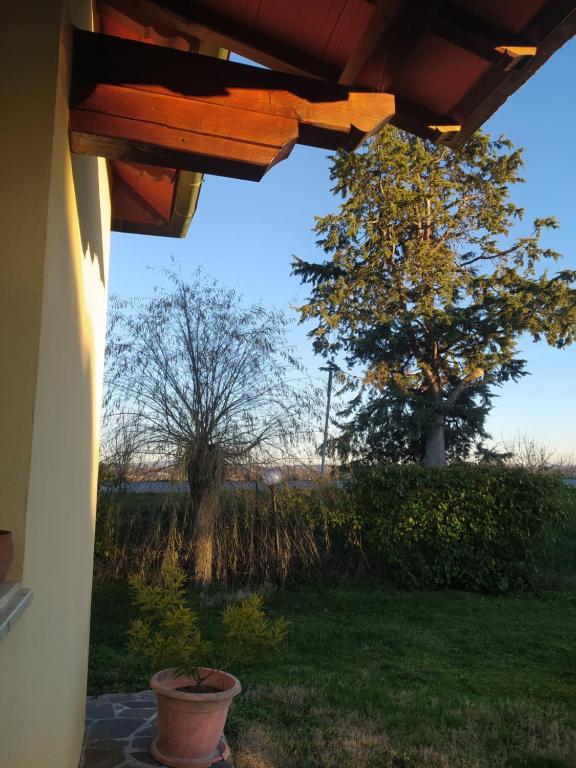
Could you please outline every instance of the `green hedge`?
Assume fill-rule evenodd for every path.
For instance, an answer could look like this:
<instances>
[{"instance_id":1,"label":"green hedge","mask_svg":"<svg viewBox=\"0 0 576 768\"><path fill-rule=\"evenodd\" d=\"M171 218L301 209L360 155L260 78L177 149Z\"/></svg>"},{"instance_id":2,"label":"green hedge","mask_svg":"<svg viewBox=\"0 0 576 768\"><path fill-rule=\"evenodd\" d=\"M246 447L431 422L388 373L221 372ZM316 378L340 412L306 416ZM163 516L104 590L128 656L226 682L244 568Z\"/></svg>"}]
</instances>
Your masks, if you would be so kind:
<instances>
[{"instance_id":1,"label":"green hedge","mask_svg":"<svg viewBox=\"0 0 576 768\"><path fill-rule=\"evenodd\" d=\"M556 530L567 514L567 491L556 477L545 474L534 474L521 469L465 465L436 469L412 465L381 465L354 470L348 489L356 525L371 562L378 555L378 568L404 586L419 588L449 587L492 592L502 592L530 587Z\"/></svg>"}]
</instances>

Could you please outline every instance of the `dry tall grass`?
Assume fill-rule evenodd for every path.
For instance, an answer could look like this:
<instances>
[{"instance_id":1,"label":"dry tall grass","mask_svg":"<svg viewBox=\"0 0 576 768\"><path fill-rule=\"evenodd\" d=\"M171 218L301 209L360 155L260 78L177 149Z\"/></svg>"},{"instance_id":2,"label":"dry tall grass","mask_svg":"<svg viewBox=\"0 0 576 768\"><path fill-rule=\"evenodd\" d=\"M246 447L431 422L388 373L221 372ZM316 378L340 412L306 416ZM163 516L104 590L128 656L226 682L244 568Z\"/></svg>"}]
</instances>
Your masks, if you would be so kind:
<instances>
[{"instance_id":1,"label":"dry tall grass","mask_svg":"<svg viewBox=\"0 0 576 768\"><path fill-rule=\"evenodd\" d=\"M222 493L217 523L214 554L214 580L222 584L243 584L286 583L288 578L312 572L331 545L322 521L331 497L336 491L328 485L320 485L311 491L293 490L287 487L276 490L274 495L267 490L247 489ZM99 502L96 535L95 578L102 580L121 579L136 571L144 571L152 580L158 571L167 546L175 547L185 568L192 572L193 510L186 494L155 495L149 494L103 495Z\"/></svg>"}]
</instances>

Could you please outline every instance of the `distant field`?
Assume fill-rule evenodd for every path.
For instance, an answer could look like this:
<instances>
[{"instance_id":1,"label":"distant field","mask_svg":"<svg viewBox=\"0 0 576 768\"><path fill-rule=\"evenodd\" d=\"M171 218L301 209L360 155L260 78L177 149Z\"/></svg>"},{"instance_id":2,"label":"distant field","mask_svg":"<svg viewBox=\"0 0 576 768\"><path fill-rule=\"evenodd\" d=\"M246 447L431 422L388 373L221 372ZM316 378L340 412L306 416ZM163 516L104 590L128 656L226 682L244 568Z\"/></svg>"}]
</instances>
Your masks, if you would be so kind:
<instances>
[{"instance_id":1,"label":"distant field","mask_svg":"<svg viewBox=\"0 0 576 768\"><path fill-rule=\"evenodd\" d=\"M128 483L126 489L129 493L148 493L155 494L184 493L188 493L188 484L183 481L176 482L168 481L139 481ZM256 485L255 481L232 480L224 483L224 490L254 489ZM315 480L289 480L286 484L292 488L299 489L297 488L306 489L313 488L315 484ZM576 477L571 478L563 478L563 482L567 485L572 487L576 487ZM266 487L261 481L258 486L264 490ZM337 480L332 482L338 483L342 481Z\"/></svg>"},{"instance_id":2,"label":"distant field","mask_svg":"<svg viewBox=\"0 0 576 768\"><path fill-rule=\"evenodd\" d=\"M128 483L126 487L127 492L132 493L152 493L157 494L180 493L187 493L189 489L187 482L183 481L139 481ZM234 480L230 480L223 483L223 488L230 491L246 489L254 490L257 486L264 491L267 486L262 482L257 483L254 481ZM289 487L305 489L313 488L315 484L314 480L301 480L289 480L285 482Z\"/></svg>"}]
</instances>

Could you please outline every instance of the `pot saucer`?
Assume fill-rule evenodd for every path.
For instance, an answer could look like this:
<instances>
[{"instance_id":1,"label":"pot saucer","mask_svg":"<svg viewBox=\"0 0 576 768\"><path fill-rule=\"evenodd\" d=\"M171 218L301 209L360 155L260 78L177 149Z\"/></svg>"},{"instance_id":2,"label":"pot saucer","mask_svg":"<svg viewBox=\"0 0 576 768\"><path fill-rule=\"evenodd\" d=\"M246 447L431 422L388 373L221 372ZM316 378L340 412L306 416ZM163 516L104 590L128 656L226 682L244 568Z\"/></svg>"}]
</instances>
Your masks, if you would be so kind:
<instances>
[{"instance_id":1,"label":"pot saucer","mask_svg":"<svg viewBox=\"0 0 576 768\"><path fill-rule=\"evenodd\" d=\"M230 758L230 752L224 735L222 735L219 741L216 749L212 754L202 758L186 758L182 759L164 756L157 744L158 739L154 740L150 747L150 751L155 760L164 765L169 766L169 768L213 768L218 768L219 765Z\"/></svg>"}]
</instances>

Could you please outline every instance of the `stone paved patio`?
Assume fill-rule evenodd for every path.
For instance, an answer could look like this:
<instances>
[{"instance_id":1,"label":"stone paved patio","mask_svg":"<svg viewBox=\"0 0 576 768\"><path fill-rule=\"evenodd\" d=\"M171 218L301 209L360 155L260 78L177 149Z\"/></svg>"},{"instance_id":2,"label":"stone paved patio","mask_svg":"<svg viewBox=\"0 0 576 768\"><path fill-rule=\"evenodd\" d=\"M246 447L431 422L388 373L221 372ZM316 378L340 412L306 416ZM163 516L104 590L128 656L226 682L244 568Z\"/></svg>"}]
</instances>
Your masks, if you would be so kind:
<instances>
[{"instance_id":1,"label":"stone paved patio","mask_svg":"<svg viewBox=\"0 0 576 768\"><path fill-rule=\"evenodd\" d=\"M149 754L149 747L156 735L156 701L152 690L129 694L110 694L88 698L86 710L86 728L84 758L84 768L144 768L161 765ZM213 763L214 768L233 768L232 760L222 758Z\"/></svg>"}]
</instances>

